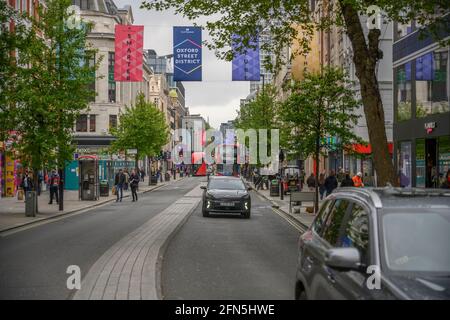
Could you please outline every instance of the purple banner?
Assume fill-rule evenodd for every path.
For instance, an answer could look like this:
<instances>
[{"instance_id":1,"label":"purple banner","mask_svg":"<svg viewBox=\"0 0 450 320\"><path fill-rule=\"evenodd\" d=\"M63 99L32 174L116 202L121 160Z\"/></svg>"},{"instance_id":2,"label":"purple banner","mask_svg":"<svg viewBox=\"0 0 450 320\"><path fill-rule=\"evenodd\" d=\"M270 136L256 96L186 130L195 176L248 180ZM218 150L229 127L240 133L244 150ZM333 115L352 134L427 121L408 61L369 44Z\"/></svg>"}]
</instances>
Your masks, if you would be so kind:
<instances>
[{"instance_id":1,"label":"purple banner","mask_svg":"<svg viewBox=\"0 0 450 320\"><path fill-rule=\"evenodd\" d=\"M249 48L245 48L242 53L238 52L236 48L237 48L241 45L239 37L234 36L232 40L232 47L235 54L234 58L232 62L232 81L260 81L260 62L259 45L258 36L252 41L250 43ZM255 46L255 48L251 48L251 46Z\"/></svg>"}]
</instances>

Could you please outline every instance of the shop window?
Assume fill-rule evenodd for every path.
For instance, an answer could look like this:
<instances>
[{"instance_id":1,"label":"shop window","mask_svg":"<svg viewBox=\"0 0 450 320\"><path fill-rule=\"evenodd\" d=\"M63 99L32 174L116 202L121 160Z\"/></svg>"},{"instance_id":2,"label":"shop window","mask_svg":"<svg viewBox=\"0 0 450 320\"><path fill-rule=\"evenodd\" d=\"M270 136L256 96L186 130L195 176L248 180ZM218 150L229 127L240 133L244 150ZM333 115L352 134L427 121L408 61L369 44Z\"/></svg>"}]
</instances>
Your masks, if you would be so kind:
<instances>
[{"instance_id":1,"label":"shop window","mask_svg":"<svg viewBox=\"0 0 450 320\"><path fill-rule=\"evenodd\" d=\"M438 165L439 169L439 186L441 186L445 181L447 171L450 169L450 136L440 136L438 142L438 161L439 161Z\"/></svg>"},{"instance_id":2,"label":"shop window","mask_svg":"<svg viewBox=\"0 0 450 320\"><path fill-rule=\"evenodd\" d=\"M399 175L399 181L401 187L412 187L411 180L411 168L412 164L411 162L412 158L411 155L412 143L409 141L405 142L400 142L397 155Z\"/></svg>"},{"instance_id":3,"label":"shop window","mask_svg":"<svg viewBox=\"0 0 450 320\"><path fill-rule=\"evenodd\" d=\"M413 65L409 62L397 68L396 69L395 75L396 88L397 110L397 120L400 121L411 119L411 66Z\"/></svg>"},{"instance_id":4,"label":"shop window","mask_svg":"<svg viewBox=\"0 0 450 320\"><path fill-rule=\"evenodd\" d=\"M79 132L87 132L88 122L88 116L86 115L80 115L77 120L76 123L76 131Z\"/></svg>"},{"instance_id":5,"label":"shop window","mask_svg":"<svg viewBox=\"0 0 450 320\"><path fill-rule=\"evenodd\" d=\"M425 155L425 139L417 139L416 142L416 187L425 187L426 177Z\"/></svg>"},{"instance_id":6,"label":"shop window","mask_svg":"<svg viewBox=\"0 0 450 320\"><path fill-rule=\"evenodd\" d=\"M432 114L448 112L450 111L448 96L447 68L448 62L448 51L437 51L428 53L420 57L415 60L415 77L416 99L416 117L420 118Z\"/></svg>"}]
</instances>

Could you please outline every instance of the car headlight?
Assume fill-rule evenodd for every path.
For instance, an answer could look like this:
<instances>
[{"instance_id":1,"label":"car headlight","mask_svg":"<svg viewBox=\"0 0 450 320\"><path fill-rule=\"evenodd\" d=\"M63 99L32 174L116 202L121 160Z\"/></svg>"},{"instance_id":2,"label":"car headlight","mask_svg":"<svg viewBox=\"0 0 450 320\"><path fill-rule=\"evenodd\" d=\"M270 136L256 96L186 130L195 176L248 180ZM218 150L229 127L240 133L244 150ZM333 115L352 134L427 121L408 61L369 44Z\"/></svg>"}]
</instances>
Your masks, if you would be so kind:
<instances>
[{"instance_id":1,"label":"car headlight","mask_svg":"<svg viewBox=\"0 0 450 320\"><path fill-rule=\"evenodd\" d=\"M245 210L249 210L249 203L247 200L244 204Z\"/></svg>"},{"instance_id":2,"label":"car headlight","mask_svg":"<svg viewBox=\"0 0 450 320\"><path fill-rule=\"evenodd\" d=\"M212 201L208 200L207 199L206 208L210 208L211 206L211 202Z\"/></svg>"}]
</instances>

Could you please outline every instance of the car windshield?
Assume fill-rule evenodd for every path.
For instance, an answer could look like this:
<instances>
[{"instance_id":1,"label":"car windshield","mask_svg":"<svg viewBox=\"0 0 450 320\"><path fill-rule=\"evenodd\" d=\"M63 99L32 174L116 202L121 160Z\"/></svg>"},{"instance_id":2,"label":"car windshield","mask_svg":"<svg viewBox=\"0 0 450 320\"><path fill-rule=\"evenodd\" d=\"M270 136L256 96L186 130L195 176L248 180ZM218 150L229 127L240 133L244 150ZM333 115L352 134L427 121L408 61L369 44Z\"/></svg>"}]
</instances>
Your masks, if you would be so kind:
<instances>
[{"instance_id":1,"label":"car windshield","mask_svg":"<svg viewBox=\"0 0 450 320\"><path fill-rule=\"evenodd\" d=\"M419 211L401 210L397 212L384 214L381 221L384 252L384 260L389 270L403 272L441 272L446 274L450 273L450 251L448 248L450 241L450 211L447 209L423 209Z\"/></svg>"},{"instance_id":2,"label":"car windshield","mask_svg":"<svg viewBox=\"0 0 450 320\"><path fill-rule=\"evenodd\" d=\"M212 189L233 190L245 190L245 187L242 181L238 179L211 179L207 188Z\"/></svg>"}]
</instances>

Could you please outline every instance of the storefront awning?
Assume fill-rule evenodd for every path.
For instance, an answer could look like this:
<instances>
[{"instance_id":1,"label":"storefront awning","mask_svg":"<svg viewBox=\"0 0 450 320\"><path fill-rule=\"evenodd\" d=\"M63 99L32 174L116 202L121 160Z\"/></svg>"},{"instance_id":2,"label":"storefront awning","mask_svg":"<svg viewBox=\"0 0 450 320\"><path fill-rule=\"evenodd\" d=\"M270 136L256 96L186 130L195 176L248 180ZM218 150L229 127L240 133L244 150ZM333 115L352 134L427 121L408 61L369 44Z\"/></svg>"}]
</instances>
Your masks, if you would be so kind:
<instances>
[{"instance_id":1,"label":"storefront awning","mask_svg":"<svg viewBox=\"0 0 450 320\"><path fill-rule=\"evenodd\" d=\"M366 145L368 146L361 144L353 144L352 146L352 150L357 153L362 154L370 154L372 153L372 149L370 144ZM389 153L392 154L393 152L393 143L388 143Z\"/></svg>"}]
</instances>

